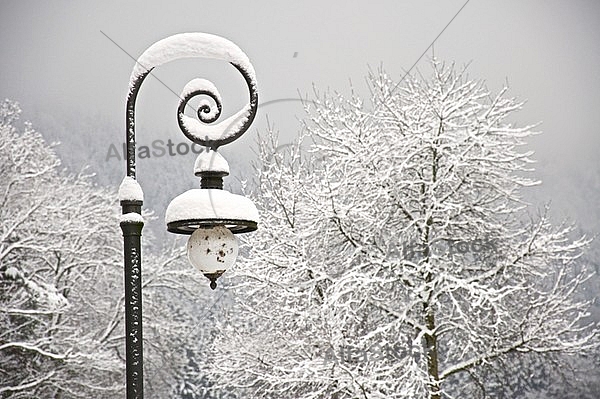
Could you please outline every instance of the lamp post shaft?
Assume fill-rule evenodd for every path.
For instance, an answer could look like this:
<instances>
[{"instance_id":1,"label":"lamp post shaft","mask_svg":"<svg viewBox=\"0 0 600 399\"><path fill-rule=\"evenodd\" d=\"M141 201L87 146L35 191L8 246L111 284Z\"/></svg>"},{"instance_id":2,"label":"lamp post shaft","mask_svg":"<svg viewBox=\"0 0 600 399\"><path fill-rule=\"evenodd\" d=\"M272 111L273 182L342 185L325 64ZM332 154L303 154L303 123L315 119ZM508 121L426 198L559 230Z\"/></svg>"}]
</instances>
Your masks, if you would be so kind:
<instances>
[{"instance_id":1,"label":"lamp post shaft","mask_svg":"<svg viewBox=\"0 0 600 399\"><path fill-rule=\"evenodd\" d=\"M221 108L220 95L212 83L201 79L196 79L188 83L182 94L178 111L178 123L185 136L193 142L210 148L215 151L219 146L230 143L242 135L250 126L256 114L258 105L258 96L254 69L247 57L236 45L225 39L217 36L203 33L176 34L152 45L141 55L132 72L126 104L126 176L119 191L123 216L120 224L124 239L125 313L126 335L126 365L127 399L143 399L142 291L141 272L141 235L143 224L141 213L143 193L136 181L136 155L135 108L137 96L141 86L145 79L155 67L174 60L193 57L217 59L227 61L241 73L248 86L249 92L249 104L239 112L236 120L226 120L213 127L214 131L210 137L203 131L188 127L184 113L190 99L197 95L206 95L214 101L218 111L215 118L202 116L207 110L210 115L210 108L203 107L204 113L197 112L200 121L205 124L214 122L219 118ZM250 200L254 211L247 220L243 220L236 232L240 233L255 230L259 215ZM231 224L232 220L221 220L221 225ZM206 187L218 184L215 178ZM179 233L190 235L191 231L185 230ZM223 188L222 184L214 188Z\"/></svg>"},{"instance_id":2,"label":"lamp post shaft","mask_svg":"<svg viewBox=\"0 0 600 399\"><path fill-rule=\"evenodd\" d=\"M144 223L139 220L123 220L120 224L123 233L124 243L125 318L126 332L126 361L127 399L143 399L143 347L142 324L142 295L141 272L141 234ZM132 212L141 213L141 201L122 201L123 214Z\"/></svg>"}]
</instances>

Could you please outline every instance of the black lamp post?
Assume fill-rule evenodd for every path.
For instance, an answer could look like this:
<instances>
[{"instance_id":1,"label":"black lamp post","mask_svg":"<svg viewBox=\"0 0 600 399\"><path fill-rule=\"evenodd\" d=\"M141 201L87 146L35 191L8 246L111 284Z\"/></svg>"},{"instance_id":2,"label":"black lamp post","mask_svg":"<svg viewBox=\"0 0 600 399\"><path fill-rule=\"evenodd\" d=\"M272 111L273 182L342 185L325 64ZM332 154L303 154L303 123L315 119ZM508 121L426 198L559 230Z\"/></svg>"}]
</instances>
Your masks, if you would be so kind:
<instances>
[{"instance_id":1,"label":"black lamp post","mask_svg":"<svg viewBox=\"0 0 600 399\"><path fill-rule=\"evenodd\" d=\"M166 210L167 230L174 233L190 235L187 248L189 261L209 279L211 288L216 289L216 280L236 259L238 247L234 234L255 231L258 223L258 213L252 201L242 196L232 194L223 189L222 178L230 173L227 163L217 150L220 146L231 142L238 138L249 128L257 112L258 99L255 72L247 57L235 44L221 37L203 33L186 33L172 36L153 44L140 57L131 75L126 110L127 173L119 189L119 196L122 212L120 224L124 236L126 355L127 399L143 399L142 289L141 280L141 234L144 222L141 213L143 201L143 192L136 180L135 141L135 105L138 92L144 80L155 67L177 59L195 57L217 59L227 61L241 73L247 83L249 91L249 103L239 111L221 122L213 124L219 119L222 107L220 96L215 86L209 81L202 79L195 79L186 84L181 95L178 110L178 123L185 136L192 141L207 148L197 158L194 169L195 174L201 178L200 189L192 189L175 198ZM208 96L200 102L197 114L199 121L185 114L189 100L198 95Z\"/></svg>"}]
</instances>

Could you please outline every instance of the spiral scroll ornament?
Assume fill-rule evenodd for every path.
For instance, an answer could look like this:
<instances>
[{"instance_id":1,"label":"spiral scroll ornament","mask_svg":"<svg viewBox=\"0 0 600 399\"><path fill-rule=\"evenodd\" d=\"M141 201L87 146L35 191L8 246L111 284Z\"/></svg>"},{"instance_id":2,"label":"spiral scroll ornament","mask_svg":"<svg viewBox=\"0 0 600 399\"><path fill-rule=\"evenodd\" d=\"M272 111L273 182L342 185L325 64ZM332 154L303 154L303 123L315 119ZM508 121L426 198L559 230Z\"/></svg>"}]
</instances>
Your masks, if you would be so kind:
<instances>
[{"instance_id":1,"label":"spiral scroll ornament","mask_svg":"<svg viewBox=\"0 0 600 399\"><path fill-rule=\"evenodd\" d=\"M220 117L222 109L222 103L220 94L212 82L204 79L195 79L187 83L181 94L178 109L178 124L185 136L193 142L216 150L219 146L230 143L240 137L250 126L256 114L258 97L255 84L249 84L253 81L246 75L244 70L238 68L247 81L250 92L250 102L235 114L220 122L213 125ZM190 106L189 101L196 96L204 96L199 103L197 110L198 120L185 115L184 111Z\"/></svg>"}]
</instances>

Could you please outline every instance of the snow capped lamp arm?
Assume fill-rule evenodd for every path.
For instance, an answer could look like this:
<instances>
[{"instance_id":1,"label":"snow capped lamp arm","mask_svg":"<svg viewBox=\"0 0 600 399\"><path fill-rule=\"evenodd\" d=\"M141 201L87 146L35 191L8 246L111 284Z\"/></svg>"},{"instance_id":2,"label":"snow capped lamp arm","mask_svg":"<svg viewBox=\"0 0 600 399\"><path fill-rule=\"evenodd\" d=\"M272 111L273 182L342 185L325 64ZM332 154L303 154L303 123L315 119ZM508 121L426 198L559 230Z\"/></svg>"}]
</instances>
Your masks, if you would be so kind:
<instances>
[{"instance_id":1,"label":"snow capped lamp arm","mask_svg":"<svg viewBox=\"0 0 600 399\"><path fill-rule=\"evenodd\" d=\"M136 178L135 147L135 103L141 85L150 72L156 67L175 60L186 58L202 58L222 60L230 63L241 73L249 88L249 102L236 114L213 126L207 125L216 121L220 116L222 107L219 93L211 82L203 79L194 79L184 87L178 110L178 123L184 134L193 142L216 150L219 146L230 143L240 137L251 125L256 115L258 104L258 96L255 70L244 52L236 45L227 39L207 33L184 33L174 35L159 41L148 48L139 58L132 72L130 79L126 110L127 176ZM184 115L183 111L191 98L197 95L208 95L215 103L217 110L212 111L210 103L204 101L198 111L200 122Z\"/></svg>"}]
</instances>

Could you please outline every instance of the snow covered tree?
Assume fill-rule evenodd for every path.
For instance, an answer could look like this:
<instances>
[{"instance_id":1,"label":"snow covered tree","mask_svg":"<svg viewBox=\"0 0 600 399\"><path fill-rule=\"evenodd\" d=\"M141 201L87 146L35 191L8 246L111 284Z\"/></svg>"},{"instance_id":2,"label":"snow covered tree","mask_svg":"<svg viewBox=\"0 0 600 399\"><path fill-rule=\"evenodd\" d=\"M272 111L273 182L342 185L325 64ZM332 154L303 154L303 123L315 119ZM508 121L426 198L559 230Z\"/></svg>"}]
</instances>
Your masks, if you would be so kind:
<instances>
[{"instance_id":1,"label":"snow covered tree","mask_svg":"<svg viewBox=\"0 0 600 399\"><path fill-rule=\"evenodd\" d=\"M383 73L370 76L371 100L369 107L354 94L348 99L339 94L319 96L309 108L309 119L298 142L281 152L274 134L259 143L258 187L253 198L259 205L263 222L247 247L252 255L229 274L237 281L235 313L230 320L223 320L215 340L208 367L213 379L225 389L237 389L241 397L284 398L391 398L494 397L492 372L527 356L539 364L542 357L558 354L572 358L598 347L597 324L586 318L590 303L577 293L591 271L577 260L590 240L574 237L572 225L552 225L545 209L533 213L523 198L524 189L540 182L532 178L532 152L525 147L534 126L516 127L509 119L524 103L506 96L506 87L493 96L483 82L469 79L464 72L433 60L431 78L410 77L399 86ZM535 373L524 375L514 372L512 379L536 378Z\"/></svg>"},{"instance_id":2,"label":"snow covered tree","mask_svg":"<svg viewBox=\"0 0 600 399\"><path fill-rule=\"evenodd\" d=\"M0 350L0 397L110 397L121 390L121 361L113 349L98 339L104 315L108 314L116 300L113 294L121 279L118 229L110 227L112 222L117 226L118 220L113 206L114 196L110 191L94 187L86 175L69 176L59 171L60 162L53 150L29 124L25 122L22 131L16 126L20 109L16 103L6 100L0 106L0 203Z\"/></svg>"},{"instance_id":3,"label":"snow covered tree","mask_svg":"<svg viewBox=\"0 0 600 399\"><path fill-rule=\"evenodd\" d=\"M0 398L112 398L125 395L124 305L122 244L116 186L109 189L94 185L90 176L84 174L72 175L60 169L60 161L53 149L29 123L18 124L20 109L17 103L5 99L0 105ZM185 354L191 340L200 334L199 314L195 309L202 300L202 288L208 291L204 277L186 263L183 244L152 251L152 233L145 230L143 286L144 290L145 354L146 388L149 396L164 398L175 396L174 387L179 384L189 359Z\"/></svg>"}]
</instances>

